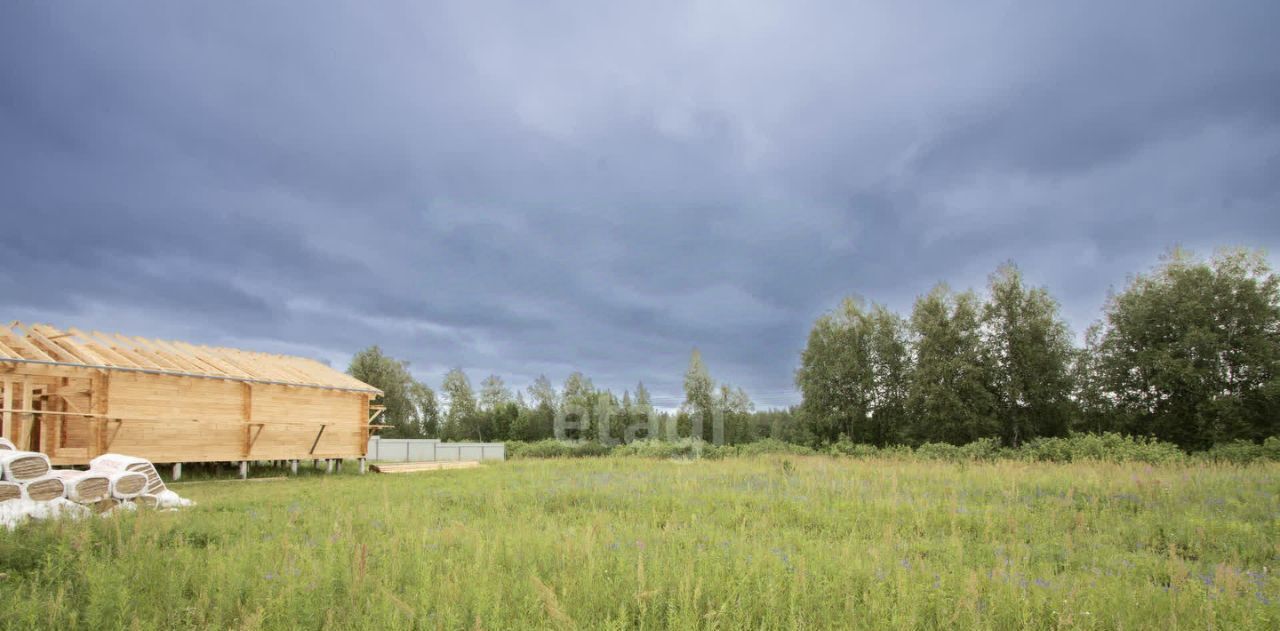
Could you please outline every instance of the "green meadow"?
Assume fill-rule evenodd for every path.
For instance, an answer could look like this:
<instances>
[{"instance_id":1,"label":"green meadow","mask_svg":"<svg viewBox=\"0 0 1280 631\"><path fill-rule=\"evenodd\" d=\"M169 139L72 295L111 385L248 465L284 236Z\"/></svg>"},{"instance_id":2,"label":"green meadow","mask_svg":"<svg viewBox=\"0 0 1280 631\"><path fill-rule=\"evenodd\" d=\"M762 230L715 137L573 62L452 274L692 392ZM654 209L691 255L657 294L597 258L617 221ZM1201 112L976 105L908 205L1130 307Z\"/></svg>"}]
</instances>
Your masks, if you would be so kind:
<instances>
[{"instance_id":1,"label":"green meadow","mask_svg":"<svg viewBox=\"0 0 1280 631\"><path fill-rule=\"evenodd\" d=\"M1037 464L1013 461L973 464L887 459L767 456L694 462L621 457L511 461L469 470L393 475L337 475L262 482L214 481L174 486L199 506L179 512L148 512L74 522L34 523L0 534L0 628L431 629L959 628L1202 629L1280 628L1280 465Z\"/></svg>"}]
</instances>

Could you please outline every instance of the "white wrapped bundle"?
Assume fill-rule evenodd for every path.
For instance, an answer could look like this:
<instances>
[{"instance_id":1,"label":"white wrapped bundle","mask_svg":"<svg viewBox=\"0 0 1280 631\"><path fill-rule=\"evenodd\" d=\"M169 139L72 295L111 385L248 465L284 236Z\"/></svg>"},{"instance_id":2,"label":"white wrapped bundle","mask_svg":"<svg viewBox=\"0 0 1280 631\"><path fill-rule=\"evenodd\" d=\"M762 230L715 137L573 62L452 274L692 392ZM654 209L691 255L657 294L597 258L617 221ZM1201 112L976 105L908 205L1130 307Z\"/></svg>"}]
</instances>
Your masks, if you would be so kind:
<instances>
[{"instance_id":1,"label":"white wrapped bundle","mask_svg":"<svg viewBox=\"0 0 1280 631\"><path fill-rule=\"evenodd\" d=\"M74 503L64 498L56 498L47 502L24 499L6 502L0 502L0 525L11 530L28 519L39 519L69 517L74 519L87 515L90 511L85 507Z\"/></svg>"},{"instance_id":2,"label":"white wrapped bundle","mask_svg":"<svg viewBox=\"0 0 1280 631\"><path fill-rule=\"evenodd\" d=\"M38 452L30 452L15 450L0 450L0 468L3 474L3 479L10 482L20 482L37 479L46 475L51 468L47 456Z\"/></svg>"},{"instance_id":3,"label":"white wrapped bundle","mask_svg":"<svg viewBox=\"0 0 1280 631\"><path fill-rule=\"evenodd\" d=\"M147 480L145 474L129 471L105 473L110 483L110 491L111 497L122 500L135 498L146 490Z\"/></svg>"},{"instance_id":4,"label":"white wrapped bundle","mask_svg":"<svg viewBox=\"0 0 1280 631\"><path fill-rule=\"evenodd\" d=\"M132 502L141 508L154 509L159 507L158 499L154 495L142 494L133 499Z\"/></svg>"},{"instance_id":5,"label":"white wrapped bundle","mask_svg":"<svg viewBox=\"0 0 1280 631\"><path fill-rule=\"evenodd\" d=\"M0 437L0 450L16 450L16 446L12 442L5 438Z\"/></svg>"},{"instance_id":6,"label":"white wrapped bundle","mask_svg":"<svg viewBox=\"0 0 1280 631\"><path fill-rule=\"evenodd\" d=\"M65 486L62 480L56 477L48 475L37 479L21 482L23 496L27 499L44 502L65 497Z\"/></svg>"},{"instance_id":7,"label":"white wrapped bundle","mask_svg":"<svg viewBox=\"0 0 1280 631\"><path fill-rule=\"evenodd\" d=\"M157 508L166 509L173 509L192 506L196 503L191 500L180 497L177 493L167 489L155 495Z\"/></svg>"},{"instance_id":8,"label":"white wrapped bundle","mask_svg":"<svg viewBox=\"0 0 1280 631\"><path fill-rule=\"evenodd\" d=\"M90 469L102 472L131 471L141 473L147 477L146 493L155 495L167 489L152 463L145 459L119 454L104 454L92 460L90 464Z\"/></svg>"},{"instance_id":9,"label":"white wrapped bundle","mask_svg":"<svg viewBox=\"0 0 1280 631\"><path fill-rule=\"evenodd\" d=\"M0 481L0 502L21 499L22 495L21 486L17 483L2 481Z\"/></svg>"},{"instance_id":10,"label":"white wrapped bundle","mask_svg":"<svg viewBox=\"0 0 1280 631\"><path fill-rule=\"evenodd\" d=\"M111 496L111 486L110 479L104 474L91 471L61 470L53 470L49 474L62 480L66 488L66 497L75 502L83 504L88 504L96 502Z\"/></svg>"}]
</instances>

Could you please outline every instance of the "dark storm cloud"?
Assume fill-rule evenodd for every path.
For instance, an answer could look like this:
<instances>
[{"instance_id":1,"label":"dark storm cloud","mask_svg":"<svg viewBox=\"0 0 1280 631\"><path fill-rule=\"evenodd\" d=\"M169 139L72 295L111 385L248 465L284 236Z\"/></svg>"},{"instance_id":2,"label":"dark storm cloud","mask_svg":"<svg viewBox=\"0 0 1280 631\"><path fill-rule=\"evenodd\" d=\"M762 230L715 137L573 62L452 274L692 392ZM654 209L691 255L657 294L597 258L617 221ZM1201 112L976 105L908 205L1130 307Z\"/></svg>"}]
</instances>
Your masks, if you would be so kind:
<instances>
[{"instance_id":1,"label":"dark storm cloud","mask_svg":"<svg viewBox=\"0 0 1280 631\"><path fill-rule=\"evenodd\" d=\"M851 293L903 310L939 279L958 287L981 285L994 266L1011 258L1054 292L1077 331L1095 317L1108 287L1149 266L1173 242L1204 250L1226 243L1275 248L1280 234L1280 49L1273 41L1279 5L1258 1L1094 3L860 3L660 3L628 8L576 2L379 6L351 2L302 9L295 3L257 3L253 7L8 3L0 13L0 307L10 317L308 354L340 365L360 347L378 342L435 383L448 366L465 366L475 381L494 371L520 386L544 371L557 381L576 368L617 390L643 379L671 404L691 346L701 346L715 377L747 387L763 405L795 401L790 378L812 319Z\"/></svg>"}]
</instances>

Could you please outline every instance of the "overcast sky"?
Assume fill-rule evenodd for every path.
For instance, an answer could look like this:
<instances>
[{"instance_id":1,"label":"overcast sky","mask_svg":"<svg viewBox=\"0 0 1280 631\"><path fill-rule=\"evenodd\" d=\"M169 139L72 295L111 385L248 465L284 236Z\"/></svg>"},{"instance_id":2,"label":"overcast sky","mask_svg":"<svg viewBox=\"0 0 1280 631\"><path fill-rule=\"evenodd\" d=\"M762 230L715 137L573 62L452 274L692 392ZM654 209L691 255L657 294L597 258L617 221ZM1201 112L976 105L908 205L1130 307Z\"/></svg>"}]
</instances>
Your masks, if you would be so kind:
<instances>
[{"instance_id":1,"label":"overcast sky","mask_svg":"<svg viewBox=\"0 0 1280 631\"><path fill-rule=\"evenodd\" d=\"M476 383L492 372L521 387L543 372L558 384L574 369L619 392L643 379L663 404L675 403L691 347L700 347L715 378L745 387L760 406L798 402L792 376L811 321L851 293L904 310L936 281L979 288L996 265L1012 258L1034 283L1049 286L1076 333L1097 317L1107 292L1176 243L1205 253L1220 245L1280 246L1280 1L1018 2L733 2L186 3L4 2L0 17L0 317L313 356L344 368L352 352L377 343L435 386L448 368L461 365Z\"/></svg>"}]
</instances>

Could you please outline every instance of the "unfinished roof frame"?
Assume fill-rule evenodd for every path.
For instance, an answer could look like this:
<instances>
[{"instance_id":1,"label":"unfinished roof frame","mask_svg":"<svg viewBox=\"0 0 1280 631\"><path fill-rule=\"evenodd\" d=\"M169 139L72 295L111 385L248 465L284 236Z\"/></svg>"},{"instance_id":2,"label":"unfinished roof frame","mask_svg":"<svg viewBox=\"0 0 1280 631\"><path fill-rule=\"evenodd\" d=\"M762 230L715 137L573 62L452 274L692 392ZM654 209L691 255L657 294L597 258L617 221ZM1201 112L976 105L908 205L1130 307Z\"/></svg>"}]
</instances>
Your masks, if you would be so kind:
<instances>
[{"instance_id":1,"label":"unfinished roof frame","mask_svg":"<svg viewBox=\"0 0 1280 631\"><path fill-rule=\"evenodd\" d=\"M16 323L0 327L0 432L23 447L43 451L57 464L82 464L99 454L117 450L161 462L284 460L363 457L369 433L383 426L374 424L383 407L371 404L381 391L319 362L302 358L111 334Z\"/></svg>"}]
</instances>

